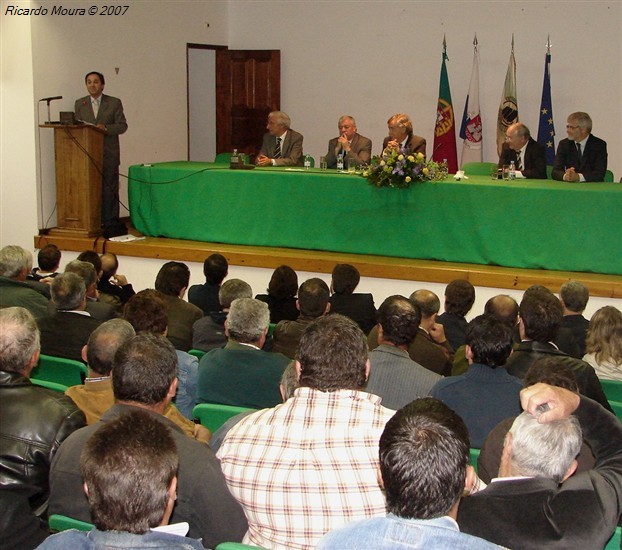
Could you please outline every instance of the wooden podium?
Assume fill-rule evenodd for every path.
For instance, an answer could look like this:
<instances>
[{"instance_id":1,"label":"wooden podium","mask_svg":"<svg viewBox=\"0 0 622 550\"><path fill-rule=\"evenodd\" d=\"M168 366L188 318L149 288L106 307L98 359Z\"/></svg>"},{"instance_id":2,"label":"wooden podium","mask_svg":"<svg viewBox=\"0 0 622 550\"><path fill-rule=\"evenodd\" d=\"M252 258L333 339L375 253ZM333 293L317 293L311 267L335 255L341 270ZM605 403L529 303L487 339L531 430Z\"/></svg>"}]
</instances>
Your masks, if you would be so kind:
<instances>
[{"instance_id":1,"label":"wooden podium","mask_svg":"<svg viewBox=\"0 0 622 550\"><path fill-rule=\"evenodd\" d=\"M76 125L52 124L41 124L41 128L54 128L57 217L58 226L50 230L50 234L69 236L91 237L101 235L102 172L103 168L103 144L104 132L95 126L82 124Z\"/></svg>"}]
</instances>

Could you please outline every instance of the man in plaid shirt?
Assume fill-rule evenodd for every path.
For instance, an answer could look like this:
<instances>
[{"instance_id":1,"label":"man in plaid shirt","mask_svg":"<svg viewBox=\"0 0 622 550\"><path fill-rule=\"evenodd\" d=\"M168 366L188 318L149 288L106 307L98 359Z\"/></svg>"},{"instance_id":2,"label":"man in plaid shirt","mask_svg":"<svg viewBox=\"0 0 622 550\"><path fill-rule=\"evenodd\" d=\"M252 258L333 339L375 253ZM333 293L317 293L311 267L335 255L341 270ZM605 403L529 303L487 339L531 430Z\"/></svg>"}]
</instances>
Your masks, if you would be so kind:
<instances>
[{"instance_id":1,"label":"man in plaid shirt","mask_svg":"<svg viewBox=\"0 0 622 550\"><path fill-rule=\"evenodd\" d=\"M264 409L242 419L228 434L218 453L228 487L244 508L250 527L243 542L271 549L312 549L326 532L353 520L386 515L384 497L377 480L378 456L378 441L385 425L395 412L381 406L379 397L363 391L370 368L366 338L358 326L351 320L341 315L331 315L318 319L305 330L298 350L296 367L299 374L300 386L286 402L271 409Z\"/></svg>"}]
</instances>

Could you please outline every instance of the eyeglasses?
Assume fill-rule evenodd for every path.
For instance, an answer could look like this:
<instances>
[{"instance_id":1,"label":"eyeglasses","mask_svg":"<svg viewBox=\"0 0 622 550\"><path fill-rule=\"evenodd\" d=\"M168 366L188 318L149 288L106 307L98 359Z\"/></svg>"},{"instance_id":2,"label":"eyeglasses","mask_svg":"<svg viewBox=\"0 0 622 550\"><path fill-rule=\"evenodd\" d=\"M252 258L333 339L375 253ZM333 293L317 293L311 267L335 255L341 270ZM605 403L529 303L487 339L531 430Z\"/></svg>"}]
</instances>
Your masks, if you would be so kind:
<instances>
[{"instance_id":1,"label":"eyeglasses","mask_svg":"<svg viewBox=\"0 0 622 550\"><path fill-rule=\"evenodd\" d=\"M579 128L579 126L573 125L566 124L566 129L571 129L573 130Z\"/></svg>"}]
</instances>

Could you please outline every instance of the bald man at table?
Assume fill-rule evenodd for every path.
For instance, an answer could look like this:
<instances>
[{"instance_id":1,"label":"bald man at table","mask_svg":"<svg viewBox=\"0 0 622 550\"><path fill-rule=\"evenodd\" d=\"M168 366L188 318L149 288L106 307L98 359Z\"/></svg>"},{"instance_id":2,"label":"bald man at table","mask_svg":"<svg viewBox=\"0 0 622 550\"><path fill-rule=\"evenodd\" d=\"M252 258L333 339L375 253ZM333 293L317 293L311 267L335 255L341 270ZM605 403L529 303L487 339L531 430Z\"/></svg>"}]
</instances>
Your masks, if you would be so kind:
<instances>
[{"instance_id":1,"label":"bald man at table","mask_svg":"<svg viewBox=\"0 0 622 550\"><path fill-rule=\"evenodd\" d=\"M268 132L264 135L262 147L255 163L259 166L303 166L303 136L290 128L291 122L290 118L286 113L279 111L273 111L268 115L267 128Z\"/></svg>"}]
</instances>

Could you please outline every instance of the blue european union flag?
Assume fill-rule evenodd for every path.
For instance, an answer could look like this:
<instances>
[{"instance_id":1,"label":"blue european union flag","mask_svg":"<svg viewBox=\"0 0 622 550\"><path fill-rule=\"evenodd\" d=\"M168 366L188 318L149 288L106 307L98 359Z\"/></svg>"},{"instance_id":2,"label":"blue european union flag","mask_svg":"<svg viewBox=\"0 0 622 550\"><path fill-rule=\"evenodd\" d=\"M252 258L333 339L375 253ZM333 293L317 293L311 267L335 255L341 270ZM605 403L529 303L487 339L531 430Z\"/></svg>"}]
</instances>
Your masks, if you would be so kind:
<instances>
[{"instance_id":1,"label":"blue european union flag","mask_svg":"<svg viewBox=\"0 0 622 550\"><path fill-rule=\"evenodd\" d=\"M555 156L555 134L550 85L550 67L551 57L550 52L547 52L545 60L544 79L542 93L537 141L545 147L547 163L549 165L553 165Z\"/></svg>"}]
</instances>

